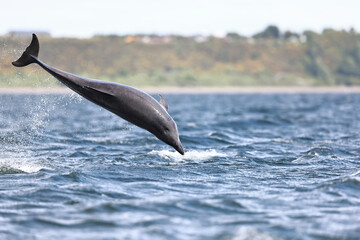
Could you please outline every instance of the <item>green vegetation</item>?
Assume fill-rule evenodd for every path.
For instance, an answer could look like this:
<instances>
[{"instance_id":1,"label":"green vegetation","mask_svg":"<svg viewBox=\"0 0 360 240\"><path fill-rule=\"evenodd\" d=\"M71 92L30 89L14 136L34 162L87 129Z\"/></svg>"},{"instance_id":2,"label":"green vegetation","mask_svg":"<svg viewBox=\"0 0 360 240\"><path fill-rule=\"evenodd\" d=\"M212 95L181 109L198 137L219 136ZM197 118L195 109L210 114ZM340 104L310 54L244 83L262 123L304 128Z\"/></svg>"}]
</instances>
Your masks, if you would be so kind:
<instances>
[{"instance_id":1,"label":"green vegetation","mask_svg":"<svg viewBox=\"0 0 360 240\"><path fill-rule=\"evenodd\" d=\"M88 39L53 38L40 35L40 58L45 62L57 68L86 77L114 81L134 86L323 86L346 85L360 85L360 35L353 30L347 31L336 31L328 28L321 33L307 31L301 34L288 31L283 33L275 26L269 26L263 31L255 35L250 39L233 32L228 34L223 38L199 36L189 37L173 36L140 35L118 36L114 35L104 36L96 36ZM59 84L35 65L24 68L16 68L11 65L11 61L17 59L30 41L31 36L27 38L4 36L0 38L0 87L19 86L46 86Z\"/></svg>"}]
</instances>

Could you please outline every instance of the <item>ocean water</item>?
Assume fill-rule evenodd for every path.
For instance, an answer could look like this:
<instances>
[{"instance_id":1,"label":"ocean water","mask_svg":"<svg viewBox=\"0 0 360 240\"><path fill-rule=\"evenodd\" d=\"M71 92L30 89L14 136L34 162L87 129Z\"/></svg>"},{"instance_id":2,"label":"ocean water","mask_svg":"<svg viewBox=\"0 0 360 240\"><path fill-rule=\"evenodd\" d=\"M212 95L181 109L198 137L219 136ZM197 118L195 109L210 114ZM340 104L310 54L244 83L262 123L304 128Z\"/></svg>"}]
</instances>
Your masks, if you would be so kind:
<instances>
[{"instance_id":1,"label":"ocean water","mask_svg":"<svg viewBox=\"0 0 360 240\"><path fill-rule=\"evenodd\" d=\"M180 135L186 154L182 156L147 132L129 123L74 94L44 95L2 94L0 101L0 239L206 239L242 240L247 239L360 239L360 94L194 94L164 95L169 105L169 112L177 123Z\"/></svg>"}]
</instances>

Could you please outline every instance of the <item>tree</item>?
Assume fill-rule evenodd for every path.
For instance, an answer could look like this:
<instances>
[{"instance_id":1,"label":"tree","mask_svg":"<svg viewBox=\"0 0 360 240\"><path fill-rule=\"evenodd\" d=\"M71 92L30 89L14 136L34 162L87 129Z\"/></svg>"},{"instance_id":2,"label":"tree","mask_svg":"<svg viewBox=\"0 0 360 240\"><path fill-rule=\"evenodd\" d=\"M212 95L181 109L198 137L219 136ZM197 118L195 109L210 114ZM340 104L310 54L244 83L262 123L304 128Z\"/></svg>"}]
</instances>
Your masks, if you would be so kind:
<instances>
[{"instance_id":1,"label":"tree","mask_svg":"<svg viewBox=\"0 0 360 240\"><path fill-rule=\"evenodd\" d=\"M300 37L300 35L291 31L286 31L284 34L284 38L288 40L289 39L299 39Z\"/></svg>"},{"instance_id":2,"label":"tree","mask_svg":"<svg viewBox=\"0 0 360 240\"><path fill-rule=\"evenodd\" d=\"M226 37L233 40L236 40L246 38L242 36L235 32L230 32L228 33L227 33Z\"/></svg>"},{"instance_id":3,"label":"tree","mask_svg":"<svg viewBox=\"0 0 360 240\"><path fill-rule=\"evenodd\" d=\"M270 25L263 31L254 35L253 37L256 38L272 38L276 39L280 38L280 31L278 27L273 25Z\"/></svg>"}]
</instances>

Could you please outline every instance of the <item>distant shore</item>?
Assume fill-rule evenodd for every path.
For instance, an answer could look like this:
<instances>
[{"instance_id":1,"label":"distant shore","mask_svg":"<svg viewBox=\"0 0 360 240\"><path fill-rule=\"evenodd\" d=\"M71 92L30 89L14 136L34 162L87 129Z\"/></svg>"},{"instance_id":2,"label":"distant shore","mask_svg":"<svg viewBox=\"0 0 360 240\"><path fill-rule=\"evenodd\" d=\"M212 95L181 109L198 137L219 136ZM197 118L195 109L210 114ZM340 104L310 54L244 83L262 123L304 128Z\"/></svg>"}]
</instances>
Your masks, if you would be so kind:
<instances>
[{"instance_id":1,"label":"distant shore","mask_svg":"<svg viewBox=\"0 0 360 240\"><path fill-rule=\"evenodd\" d=\"M246 94L257 93L261 93L265 94L270 93L282 93L286 94L299 93L360 93L360 86L348 87L343 86L321 87L289 87L282 87L136 87L139 89L146 92L154 94L158 93L169 94L232 94L241 93ZM34 88L27 88L25 87L21 88L15 87L13 88L0 88L0 94L68 94L73 92L69 89L64 87Z\"/></svg>"}]
</instances>

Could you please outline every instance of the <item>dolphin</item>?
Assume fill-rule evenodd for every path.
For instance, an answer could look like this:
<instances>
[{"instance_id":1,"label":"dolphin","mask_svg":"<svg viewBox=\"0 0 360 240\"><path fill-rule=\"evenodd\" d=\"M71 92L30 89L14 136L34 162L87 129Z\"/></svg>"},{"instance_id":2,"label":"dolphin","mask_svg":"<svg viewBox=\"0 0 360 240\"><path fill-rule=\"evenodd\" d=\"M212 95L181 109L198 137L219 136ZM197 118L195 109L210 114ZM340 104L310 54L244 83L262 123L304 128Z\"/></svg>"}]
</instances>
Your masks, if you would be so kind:
<instances>
[{"instance_id":1,"label":"dolphin","mask_svg":"<svg viewBox=\"0 0 360 240\"><path fill-rule=\"evenodd\" d=\"M17 67L23 67L33 63L37 64L65 85L83 97L141 128L145 129L157 137L158 139L171 146L182 155L184 155L184 150L180 141L177 126L168 112L168 105L164 99L160 94L160 102L156 101L153 97L146 93L137 89L125 85L104 81L85 78L66 72L59 70L48 65L38 59L39 47L39 42L37 36L33 33L31 42L18 60L11 63Z\"/></svg>"}]
</instances>

